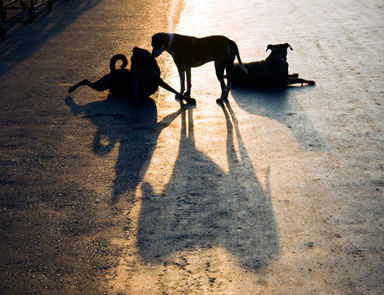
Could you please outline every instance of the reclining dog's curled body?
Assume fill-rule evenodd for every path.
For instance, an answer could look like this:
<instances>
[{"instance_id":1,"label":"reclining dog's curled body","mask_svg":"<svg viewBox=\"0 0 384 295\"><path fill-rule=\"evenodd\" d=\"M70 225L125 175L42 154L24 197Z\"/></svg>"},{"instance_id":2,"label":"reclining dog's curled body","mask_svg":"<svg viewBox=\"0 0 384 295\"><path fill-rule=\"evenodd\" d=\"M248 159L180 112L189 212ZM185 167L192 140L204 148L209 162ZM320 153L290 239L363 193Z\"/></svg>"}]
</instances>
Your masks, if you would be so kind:
<instances>
[{"instance_id":1,"label":"reclining dog's curled body","mask_svg":"<svg viewBox=\"0 0 384 295\"><path fill-rule=\"evenodd\" d=\"M68 92L71 93L81 86L87 86L97 91L104 91L109 90L111 94L133 97L135 106L140 106L140 99L148 97L156 92L159 86L177 95L188 103L194 104L196 100L186 97L175 90L161 79L160 75L161 73L156 61L147 50L136 47L134 47L131 59L131 70L127 70L128 60L123 54L114 55L110 60L110 73L105 75L98 80L93 82L86 79L79 82L68 89ZM121 68L116 69L117 60L122 62Z\"/></svg>"},{"instance_id":2,"label":"reclining dog's curled body","mask_svg":"<svg viewBox=\"0 0 384 295\"><path fill-rule=\"evenodd\" d=\"M131 80L131 72L125 67L128 65L128 61L126 57L122 54L115 54L110 60L110 73L101 77L98 81L92 82L86 79L79 82L68 89L68 92L71 93L75 91L78 87L83 86L87 86L99 92L109 90L111 94L120 95L128 95L132 93L132 87L130 82ZM121 69L116 69L116 65L117 61L122 61Z\"/></svg>"},{"instance_id":3,"label":"reclining dog's curled body","mask_svg":"<svg viewBox=\"0 0 384 295\"><path fill-rule=\"evenodd\" d=\"M248 70L247 74L242 71L239 64L234 64L232 72L232 83L235 85L255 87L283 87L295 84L302 84L315 85L314 81L307 80L299 78L299 74L289 74L288 70L287 53L288 48L293 49L287 42L286 44L268 45L267 50L271 50L270 55L265 60L247 63L242 63Z\"/></svg>"}]
</instances>

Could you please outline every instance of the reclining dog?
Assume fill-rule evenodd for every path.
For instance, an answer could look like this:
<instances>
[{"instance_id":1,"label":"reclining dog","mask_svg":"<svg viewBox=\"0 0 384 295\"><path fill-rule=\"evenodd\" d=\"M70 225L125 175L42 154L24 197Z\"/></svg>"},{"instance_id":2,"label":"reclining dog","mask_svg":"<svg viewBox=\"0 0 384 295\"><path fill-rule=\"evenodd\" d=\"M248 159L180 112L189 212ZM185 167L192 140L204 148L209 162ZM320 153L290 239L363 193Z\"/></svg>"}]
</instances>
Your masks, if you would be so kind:
<instances>
[{"instance_id":1,"label":"reclining dog","mask_svg":"<svg viewBox=\"0 0 384 295\"><path fill-rule=\"evenodd\" d=\"M216 101L220 102L227 99L231 84L231 80L230 73L236 56L239 62L239 66L244 72L248 72L246 68L242 66L238 48L235 42L224 36L210 36L203 38L199 38L177 34L163 33L157 33L152 38L152 48L153 46L152 56L156 58L164 51L167 51L173 58L179 72L181 87L180 93L184 94L185 96L190 97L191 91L191 68L200 66L211 61L215 62L216 75L221 85L222 92L220 98ZM227 86L224 81L224 70L227 70ZM185 93L185 73L187 77L187 89Z\"/></svg>"},{"instance_id":2,"label":"reclining dog","mask_svg":"<svg viewBox=\"0 0 384 295\"><path fill-rule=\"evenodd\" d=\"M291 46L287 43L284 44L268 45L266 51L271 50L270 55L265 60L248 63L244 63L248 71L247 75L243 72L238 64L234 64L232 72L232 84L237 85L255 87L283 87L299 83L311 85L315 85L314 81L307 80L299 78L298 74L288 74L287 49L289 48L293 50Z\"/></svg>"},{"instance_id":3,"label":"reclining dog","mask_svg":"<svg viewBox=\"0 0 384 295\"><path fill-rule=\"evenodd\" d=\"M81 86L85 85L97 91L103 91L108 90L113 94L131 97L134 97L134 106L140 106L140 98L145 98L153 94L157 91L159 86L175 94L182 99L191 104L195 104L195 100L185 96L176 91L161 79L160 74L161 73L156 61L147 50L136 47L134 47L131 59L131 70L126 69L128 62L126 57L122 54L118 54L113 56L110 61L110 73L106 75L94 82L92 82L86 79L74 85L67 90L71 93ZM116 69L116 61L122 61L121 69Z\"/></svg>"}]
</instances>

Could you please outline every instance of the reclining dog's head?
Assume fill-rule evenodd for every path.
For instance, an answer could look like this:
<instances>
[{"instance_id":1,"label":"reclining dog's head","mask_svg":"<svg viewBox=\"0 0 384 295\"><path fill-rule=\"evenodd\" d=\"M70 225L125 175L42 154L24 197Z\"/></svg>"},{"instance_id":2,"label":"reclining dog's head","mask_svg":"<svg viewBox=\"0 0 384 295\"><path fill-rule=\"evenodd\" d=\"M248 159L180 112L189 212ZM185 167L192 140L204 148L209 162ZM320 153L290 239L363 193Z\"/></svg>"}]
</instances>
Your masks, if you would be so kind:
<instances>
[{"instance_id":1,"label":"reclining dog's head","mask_svg":"<svg viewBox=\"0 0 384 295\"><path fill-rule=\"evenodd\" d=\"M132 51L133 53L132 57L139 59L151 59L151 55L150 52L144 49L140 48L136 46L135 46Z\"/></svg>"},{"instance_id":2,"label":"reclining dog's head","mask_svg":"<svg viewBox=\"0 0 384 295\"><path fill-rule=\"evenodd\" d=\"M266 51L271 50L271 53L269 57L276 57L286 59L287 53L287 49L290 48L292 52L293 48L287 43L283 43L285 44L278 44L274 45L270 44L268 45Z\"/></svg>"},{"instance_id":3,"label":"reclining dog's head","mask_svg":"<svg viewBox=\"0 0 384 295\"><path fill-rule=\"evenodd\" d=\"M153 48L151 56L154 58L158 57L161 53L167 49L167 46L165 45L169 44L170 37L169 34L163 33L158 33L152 36L152 42L151 44Z\"/></svg>"},{"instance_id":4,"label":"reclining dog's head","mask_svg":"<svg viewBox=\"0 0 384 295\"><path fill-rule=\"evenodd\" d=\"M133 53L131 59L131 63L134 64L134 63L138 64L146 62L153 59L151 56L150 52L146 50L135 46L132 51Z\"/></svg>"}]
</instances>

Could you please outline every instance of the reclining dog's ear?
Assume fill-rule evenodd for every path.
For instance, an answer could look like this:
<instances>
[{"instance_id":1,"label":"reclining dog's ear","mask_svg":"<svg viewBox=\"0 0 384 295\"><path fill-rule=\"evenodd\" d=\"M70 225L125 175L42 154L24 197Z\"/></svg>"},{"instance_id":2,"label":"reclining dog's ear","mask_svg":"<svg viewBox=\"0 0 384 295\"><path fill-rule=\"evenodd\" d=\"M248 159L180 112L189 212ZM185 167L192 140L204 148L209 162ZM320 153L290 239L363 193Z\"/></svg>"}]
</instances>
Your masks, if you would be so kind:
<instances>
[{"instance_id":1,"label":"reclining dog's ear","mask_svg":"<svg viewBox=\"0 0 384 295\"><path fill-rule=\"evenodd\" d=\"M285 44L288 50L289 47L292 52L293 50L293 48L287 43L285 43Z\"/></svg>"},{"instance_id":2,"label":"reclining dog's ear","mask_svg":"<svg viewBox=\"0 0 384 295\"><path fill-rule=\"evenodd\" d=\"M274 45L270 44L267 46L266 53L269 49L270 50L272 51L274 47Z\"/></svg>"}]
</instances>

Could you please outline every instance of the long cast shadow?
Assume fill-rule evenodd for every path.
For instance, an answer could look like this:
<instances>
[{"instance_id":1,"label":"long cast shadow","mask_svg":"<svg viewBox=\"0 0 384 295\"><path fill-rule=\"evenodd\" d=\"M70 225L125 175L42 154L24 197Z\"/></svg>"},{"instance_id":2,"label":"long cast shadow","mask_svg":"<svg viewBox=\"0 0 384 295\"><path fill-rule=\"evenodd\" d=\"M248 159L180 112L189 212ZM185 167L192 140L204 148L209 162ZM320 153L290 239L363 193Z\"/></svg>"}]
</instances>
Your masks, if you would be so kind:
<instances>
[{"instance_id":1,"label":"long cast shadow","mask_svg":"<svg viewBox=\"0 0 384 295\"><path fill-rule=\"evenodd\" d=\"M263 189L255 173L247 152L240 135L236 118L228 103L223 109L227 124L227 154L230 170L228 175L206 155L198 150L194 144L193 109L188 109L187 113L181 113L182 124L179 153L173 172L172 177L163 192L156 194L149 183L143 183L141 188L143 198L139 221L138 236L138 246L140 254L149 263L160 263L170 255L176 252L197 247L201 248L219 246L236 256L243 267L255 269L265 265L279 253L279 247L278 234L270 199L269 188ZM241 161L235 151L235 135L237 139Z\"/></svg>"},{"instance_id":2,"label":"long cast shadow","mask_svg":"<svg viewBox=\"0 0 384 295\"><path fill-rule=\"evenodd\" d=\"M320 150L329 151L331 148L315 126L307 113L301 105L296 96L310 91L311 87L299 87L289 86L285 88L269 89L260 89L245 87L240 87L236 86L231 89L231 94L240 108L252 114L271 118L285 125L289 128L301 147L301 148L311 150Z\"/></svg>"},{"instance_id":3,"label":"long cast shadow","mask_svg":"<svg viewBox=\"0 0 384 295\"><path fill-rule=\"evenodd\" d=\"M140 176L142 170L146 171L148 163L147 159L151 157L156 145L157 139L162 129L166 127L180 114L180 110L173 113L167 116L159 122L157 122L157 111L155 102L149 98L143 101L140 108L136 108L126 98L112 95L105 100L93 102L83 105L76 104L71 97L66 98L66 103L76 115L83 114L82 118L87 119L98 128L94 136L92 149L95 154L101 156L109 154L116 145L119 144L118 158L116 163L115 170L116 175L114 183L112 202L117 202L120 195L124 193L128 193L130 198L134 198L136 187L141 180Z\"/></svg>"},{"instance_id":4,"label":"long cast shadow","mask_svg":"<svg viewBox=\"0 0 384 295\"><path fill-rule=\"evenodd\" d=\"M102 0L86 0L82 1L54 1L54 6L51 12L48 13L46 9L41 8L36 11L39 14L45 14L38 22L28 23L28 18L26 13L22 13L7 22L7 39L0 43L0 61L1 65L0 70L0 77L6 74L25 60L29 58L42 46L51 39L62 32L86 11L98 5Z\"/></svg>"}]
</instances>

